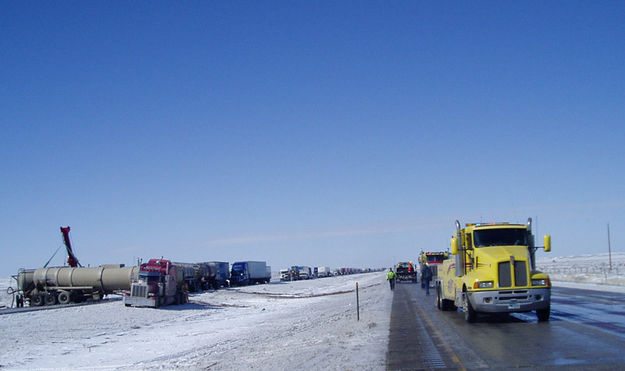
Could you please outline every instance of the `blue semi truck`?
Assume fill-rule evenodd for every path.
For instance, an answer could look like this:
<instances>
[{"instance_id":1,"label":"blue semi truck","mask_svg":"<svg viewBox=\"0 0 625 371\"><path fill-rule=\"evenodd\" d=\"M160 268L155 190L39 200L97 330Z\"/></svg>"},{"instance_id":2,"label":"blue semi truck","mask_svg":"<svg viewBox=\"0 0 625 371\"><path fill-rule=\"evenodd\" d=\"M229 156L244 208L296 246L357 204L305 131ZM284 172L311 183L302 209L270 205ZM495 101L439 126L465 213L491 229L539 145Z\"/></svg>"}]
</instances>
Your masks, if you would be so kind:
<instances>
[{"instance_id":1,"label":"blue semi truck","mask_svg":"<svg viewBox=\"0 0 625 371\"><path fill-rule=\"evenodd\" d=\"M271 279L271 267L267 265L265 261L245 261L241 262L236 262L232 264L230 279L231 286L239 286L250 285L258 283L268 283Z\"/></svg>"}]
</instances>

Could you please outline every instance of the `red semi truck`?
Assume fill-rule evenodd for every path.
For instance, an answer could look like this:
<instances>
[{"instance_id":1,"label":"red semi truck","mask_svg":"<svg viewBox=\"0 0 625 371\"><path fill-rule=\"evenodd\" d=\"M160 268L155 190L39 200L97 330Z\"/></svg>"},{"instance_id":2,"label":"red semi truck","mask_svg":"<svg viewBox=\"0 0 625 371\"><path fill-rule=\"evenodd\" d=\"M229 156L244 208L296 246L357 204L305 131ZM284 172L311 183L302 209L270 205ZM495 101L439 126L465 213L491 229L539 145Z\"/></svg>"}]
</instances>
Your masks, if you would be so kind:
<instances>
[{"instance_id":1,"label":"red semi truck","mask_svg":"<svg viewBox=\"0 0 625 371\"><path fill-rule=\"evenodd\" d=\"M160 259L150 259L147 263L141 264L137 280L132 282L130 292L126 292L123 299L125 306L150 307L157 307L172 304L179 304L188 302L188 296L185 284L182 267L175 264L168 260Z\"/></svg>"}]
</instances>

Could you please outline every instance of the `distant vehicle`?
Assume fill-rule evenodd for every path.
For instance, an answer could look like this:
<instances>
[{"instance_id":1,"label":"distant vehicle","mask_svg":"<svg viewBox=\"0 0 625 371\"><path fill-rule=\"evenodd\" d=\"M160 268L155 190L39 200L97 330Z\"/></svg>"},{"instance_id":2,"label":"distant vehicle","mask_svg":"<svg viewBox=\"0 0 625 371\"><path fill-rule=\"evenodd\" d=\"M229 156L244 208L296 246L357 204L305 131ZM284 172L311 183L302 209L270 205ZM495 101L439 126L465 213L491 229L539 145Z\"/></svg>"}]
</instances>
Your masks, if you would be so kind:
<instances>
[{"instance_id":1,"label":"distant vehicle","mask_svg":"<svg viewBox=\"0 0 625 371\"><path fill-rule=\"evenodd\" d=\"M415 267L411 261L407 262L399 262L396 266L397 281L411 281L416 284L417 280L417 273Z\"/></svg>"},{"instance_id":2,"label":"distant vehicle","mask_svg":"<svg viewBox=\"0 0 625 371\"><path fill-rule=\"evenodd\" d=\"M306 280L312 278L313 278L313 271L310 267L306 266L292 266L289 273L290 273L290 278L293 280Z\"/></svg>"},{"instance_id":3,"label":"distant vehicle","mask_svg":"<svg viewBox=\"0 0 625 371\"><path fill-rule=\"evenodd\" d=\"M314 278L312 273L312 269L308 266L298 266L299 276L299 278L303 280L306 279L306 280L309 279Z\"/></svg>"},{"instance_id":4,"label":"distant vehicle","mask_svg":"<svg viewBox=\"0 0 625 371\"><path fill-rule=\"evenodd\" d=\"M423 273L426 266L429 267L432 274L432 277L430 281L430 287L434 288L434 284L438 275L438 268L442 266L443 262L449 258L449 253L442 251L440 252L421 252L419 259L420 268L421 286L423 288L425 288L425 282L423 279Z\"/></svg>"},{"instance_id":5,"label":"distant vehicle","mask_svg":"<svg viewBox=\"0 0 625 371\"><path fill-rule=\"evenodd\" d=\"M322 266L318 267L316 267L317 271L317 276L320 277L327 277L332 276L330 267Z\"/></svg>"},{"instance_id":6,"label":"distant vehicle","mask_svg":"<svg viewBox=\"0 0 625 371\"><path fill-rule=\"evenodd\" d=\"M283 281L289 281L290 279L290 270L288 269L281 269L280 272L280 280Z\"/></svg>"},{"instance_id":7,"label":"distant vehicle","mask_svg":"<svg viewBox=\"0 0 625 371\"><path fill-rule=\"evenodd\" d=\"M211 262L189 263L174 262L176 265L181 267L183 271L184 280L190 293L202 290L206 290L210 288L217 289L222 286L227 286L229 278L229 266L228 262Z\"/></svg>"},{"instance_id":8,"label":"distant vehicle","mask_svg":"<svg viewBox=\"0 0 625 371\"><path fill-rule=\"evenodd\" d=\"M212 277L213 281L211 283L215 289L217 289L222 286L227 287L230 281L230 274L229 263L227 262L214 261L205 262L211 267L211 271L214 277Z\"/></svg>"},{"instance_id":9,"label":"distant vehicle","mask_svg":"<svg viewBox=\"0 0 625 371\"><path fill-rule=\"evenodd\" d=\"M263 261L245 261L243 262L237 262L233 263L231 271L231 285L241 286L259 283L268 283L271 279L271 268Z\"/></svg>"}]
</instances>

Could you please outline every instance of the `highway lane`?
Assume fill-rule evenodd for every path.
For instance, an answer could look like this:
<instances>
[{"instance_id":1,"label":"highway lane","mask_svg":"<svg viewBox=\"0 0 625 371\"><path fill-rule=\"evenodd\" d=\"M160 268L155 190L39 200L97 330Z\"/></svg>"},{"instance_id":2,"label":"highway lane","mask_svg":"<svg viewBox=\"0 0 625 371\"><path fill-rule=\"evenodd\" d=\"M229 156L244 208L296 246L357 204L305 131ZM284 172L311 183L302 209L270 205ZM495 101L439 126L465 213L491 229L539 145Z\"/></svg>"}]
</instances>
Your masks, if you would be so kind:
<instances>
[{"instance_id":1,"label":"highway lane","mask_svg":"<svg viewBox=\"0 0 625 371\"><path fill-rule=\"evenodd\" d=\"M625 369L625 295L585 290L558 288L552 289L552 316L549 322L538 322L534 312L508 315L480 315L475 324L466 323L460 311L441 312L435 306L435 295L426 296L418 284L401 283L397 285L394 295L387 355L387 370L400 370L449 368L454 369L507 368L556 369Z\"/></svg>"}]
</instances>

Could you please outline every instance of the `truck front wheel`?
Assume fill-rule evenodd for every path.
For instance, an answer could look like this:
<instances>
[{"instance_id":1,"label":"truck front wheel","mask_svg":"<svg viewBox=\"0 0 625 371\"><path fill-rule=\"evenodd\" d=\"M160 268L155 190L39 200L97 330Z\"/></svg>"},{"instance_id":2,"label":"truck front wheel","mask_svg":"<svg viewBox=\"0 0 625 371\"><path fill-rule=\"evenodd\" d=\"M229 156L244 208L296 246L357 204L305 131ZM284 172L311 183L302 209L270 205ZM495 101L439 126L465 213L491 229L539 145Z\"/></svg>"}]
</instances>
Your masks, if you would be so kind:
<instances>
[{"instance_id":1,"label":"truck front wheel","mask_svg":"<svg viewBox=\"0 0 625 371\"><path fill-rule=\"evenodd\" d=\"M539 322L542 322L549 321L550 313L550 306L544 309L537 309L536 312L538 319Z\"/></svg>"},{"instance_id":2,"label":"truck front wheel","mask_svg":"<svg viewBox=\"0 0 625 371\"><path fill-rule=\"evenodd\" d=\"M472 323L474 322L476 318L476 314L473 308L472 307L467 295L465 291L464 298L463 307L465 319L467 323Z\"/></svg>"}]
</instances>

